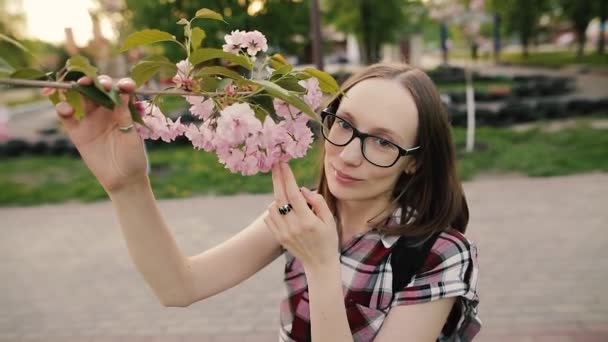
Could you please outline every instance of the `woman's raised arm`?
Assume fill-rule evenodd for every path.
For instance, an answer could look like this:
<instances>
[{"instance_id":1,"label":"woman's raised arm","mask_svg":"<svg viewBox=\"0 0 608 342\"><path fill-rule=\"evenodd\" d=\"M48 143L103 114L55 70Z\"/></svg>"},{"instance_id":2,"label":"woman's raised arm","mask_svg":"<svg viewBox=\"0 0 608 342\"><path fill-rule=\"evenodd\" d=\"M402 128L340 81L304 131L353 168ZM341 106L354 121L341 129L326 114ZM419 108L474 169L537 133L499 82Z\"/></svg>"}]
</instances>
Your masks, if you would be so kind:
<instances>
[{"instance_id":1,"label":"woman's raised arm","mask_svg":"<svg viewBox=\"0 0 608 342\"><path fill-rule=\"evenodd\" d=\"M144 183L127 188L111 196L130 254L136 266L163 305L183 307L212 296L237 285L262 269L281 255L281 246L274 237L261 216L231 238L208 250L189 258L183 255L163 219L149 185Z\"/></svg>"}]
</instances>

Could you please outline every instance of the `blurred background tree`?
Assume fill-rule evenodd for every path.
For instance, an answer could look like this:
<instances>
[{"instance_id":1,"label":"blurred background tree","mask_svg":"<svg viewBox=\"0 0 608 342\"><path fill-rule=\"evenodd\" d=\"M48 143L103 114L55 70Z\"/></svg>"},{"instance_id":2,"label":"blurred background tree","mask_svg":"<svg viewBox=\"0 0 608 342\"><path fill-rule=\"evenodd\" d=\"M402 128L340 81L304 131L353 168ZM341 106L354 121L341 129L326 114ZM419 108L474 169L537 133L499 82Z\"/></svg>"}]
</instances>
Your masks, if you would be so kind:
<instances>
[{"instance_id":1,"label":"blurred background tree","mask_svg":"<svg viewBox=\"0 0 608 342\"><path fill-rule=\"evenodd\" d=\"M522 53L525 58L529 55L529 46L539 29L539 22L542 15L549 12L553 5L550 0L514 0L510 1L488 1L487 5L498 13L502 19L503 24L504 33L509 34L518 34L522 49Z\"/></svg>"},{"instance_id":2,"label":"blurred background tree","mask_svg":"<svg viewBox=\"0 0 608 342\"><path fill-rule=\"evenodd\" d=\"M578 45L577 52L577 58L579 59L583 57L586 40L586 31L590 21L597 15L600 8L600 3L605 3L607 0L560 0L561 10L563 16L571 22L575 31Z\"/></svg>"},{"instance_id":3,"label":"blurred background tree","mask_svg":"<svg viewBox=\"0 0 608 342\"><path fill-rule=\"evenodd\" d=\"M247 30L258 30L265 34L268 41L270 53L274 51L280 51L285 54L292 54L303 58L308 55L307 51L310 47L309 22L309 1L297 0L214 0L207 1L173 0L148 1L144 0L125 0L125 5L122 11L123 20L120 26L121 39L131 32L148 28L153 28L168 32L176 36L179 40L183 40L183 28L175 23L181 18L192 18L197 10L203 7L211 9L223 15L228 24L216 21L202 20L195 20L195 24L206 30L206 37L202 45L213 47L222 47L224 35L234 29ZM175 49L173 45L165 45L169 48L166 53L175 61L182 59L184 55Z\"/></svg>"},{"instance_id":4,"label":"blurred background tree","mask_svg":"<svg viewBox=\"0 0 608 342\"><path fill-rule=\"evenodd\" d=\"M418 5L421 1L405 0L385 0L380 3L373 0L325 0L321 2L325 23L334 25L337 30L356 35L361 51L362 63L367 64L378 62L381 58L380 54L382 45L386 43L393 43L397 41L400 33L408 26L408 7Z\"/></svg>"}]
</instances>

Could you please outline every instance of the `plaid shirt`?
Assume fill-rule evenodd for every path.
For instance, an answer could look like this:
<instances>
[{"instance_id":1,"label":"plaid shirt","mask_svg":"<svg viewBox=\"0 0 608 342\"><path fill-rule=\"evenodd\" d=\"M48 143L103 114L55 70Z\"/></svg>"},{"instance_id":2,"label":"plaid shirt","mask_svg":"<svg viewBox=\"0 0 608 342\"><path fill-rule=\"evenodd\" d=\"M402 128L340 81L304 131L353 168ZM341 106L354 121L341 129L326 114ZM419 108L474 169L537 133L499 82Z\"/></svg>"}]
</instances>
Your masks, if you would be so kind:
<instances>
[{"instance_id":1,"label":"plaid shirt","mask_svg":"<svg viewBox=\"0 0 608 342\"><path fill-rule=\"evenodd\" d=\"M356 235L341 248L341 271L343 286L347 291L344 301L349 325L355 341L372 341L379 331L391 308L398 305L408 305L422 303L449 297L456 297L460 304L454 306L455 316L451 319L458 320L454 333L449 336L445 336L446 326L436 341L471 341L481 328L481 322L477 316L477 307L479 300L477 293L478 266L476 245L458 231L442 232L432 247L421 270L406 287L393 293L392 284L392 270L390 260L392 247L400 236L383 235L375 228L363 233ZM288 295L281 303L279 341L306 341L310 339L310 318L308 288L303 265L295 257L285 250L286 261L284 279Z\"/></svg>"}]
</instances>

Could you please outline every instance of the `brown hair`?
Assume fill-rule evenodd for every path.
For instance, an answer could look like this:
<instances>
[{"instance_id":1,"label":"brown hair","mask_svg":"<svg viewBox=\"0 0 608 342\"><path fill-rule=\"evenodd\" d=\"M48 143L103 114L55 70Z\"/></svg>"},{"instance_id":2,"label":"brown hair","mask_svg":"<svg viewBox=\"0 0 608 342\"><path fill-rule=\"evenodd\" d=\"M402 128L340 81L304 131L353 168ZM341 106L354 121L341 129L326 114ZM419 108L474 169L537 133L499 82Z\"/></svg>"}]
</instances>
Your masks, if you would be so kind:
<instances>
[{"instance_id":1,"label":"brown hair","mask_svg":"<svg viewBox=\"0 0 608 342\"><path fill-rule=\"evenodd\" d=\"M464 233L469 219L468 205L456 169L455 151L446 110L442 104L439 94L432 80L422 71L406 64L395 64L379 63L367 67L348 78L342 86L343 93L361 81L372 78L396 80L410 92L418 109L419 121L416 144L421 146L420 150L412 156L415 160L416 170L413 174L403 173L397 181L392 193L392 205L402 208L400 224L387 227L385 219L374 223L372 218L368 223L387 235L419 236L444 231L451 228ZM332 212L336 215L336 199L329 190L324 168L325 152L322 148L321 159L320 176L317 187L318 191L325 199ZM341 97L339 96L330 102L330 106L337 106ZM410 208L415 210L405 210Z\"/></svg>"}]
</instances>

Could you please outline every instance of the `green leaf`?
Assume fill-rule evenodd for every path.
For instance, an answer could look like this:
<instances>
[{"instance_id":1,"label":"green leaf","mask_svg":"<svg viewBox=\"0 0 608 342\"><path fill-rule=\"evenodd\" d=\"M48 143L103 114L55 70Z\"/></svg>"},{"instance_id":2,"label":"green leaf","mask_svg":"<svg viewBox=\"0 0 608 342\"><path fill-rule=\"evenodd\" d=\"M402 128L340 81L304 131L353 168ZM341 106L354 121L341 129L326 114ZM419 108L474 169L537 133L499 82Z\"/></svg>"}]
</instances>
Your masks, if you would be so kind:
<instances>
[{"instance_id":1,"label":"green leaf","mask_svg":"<svg viewBox=\"0 0 608 342\"><path fill-rule=\"evenodd\" d=\"M219 66L213 66L209 67L204 67L200 69L197 73L197 76L216 75L218 75L227 77L231 78L235 80L244 80L243 76L232 70Z\"/></svg>"},{"instance_id":2,"label":"green leaf","mask_svg":"<svg viewBox=\"0 0 608 342\"><path fill-rule=\"evenodd\" d=\"M260 122L264 123L266 117L270 115L261 107L259 106L253 106L252 105L255 116Z\"/></svg>"},{"instance_id":3,"label":"green leaf","mask_svg":"<svg viewBox=\"0 0 608 342\"><path fill-rule=\"evenodd\" d=\"M84 85L77 85L74 89L94 102L104 107L109 109L113 109L116 104L114 100L109 93L101 90L94 85L82 86Z\"/></svg>"},{"instance_id":4,"label":"green leaf","mask_svg":"<svg viewBox=\"0 0 608 342\"><path fill-rule=\"evenodd\" d=\"M27 48L17 41L8 36L1 33L0 34L0 40L4 40L15 46L20 49L29 54L32 55L32 54Z\"/></svg>"},{"instance_id":5,"label":"green leaf","mask_svg":"<svg viewBox=\"0 0 608 342\"><path fill-rule=\"evenodd\" d=\"M230 85L234 83L234 80L229 78L226 78L222 79L218 82L215 90L220 91L224 91L226 87L226 86Z\"/></svg>"},{"instance_id":6,"label":"green leaf","mask_svg":"<svg viewBox=\"0 0 608 342\"><path fill-rule=\"evenodd\" d=\"M190 55L190 62L194 65L196 65L212 59L220 58L241 66L248 70L252 70L253 66L251 62L247 57L240 55L235 55L231 53L226 52L222 50L213 48L200 48Z\"/></svg>"},{"instance_id":7,"label":"green leaf","mask_svg":"<svg viewBox=\"0 0 608 342\"><path fill-rule=\"evenodd\" d=\"M84 108L84 104L82 100L82 98L79 92L75 90L71 89L66 91L65 95L66 95L67 102L74 108L75 112L75 117L79 120L83 118L85 114Z\"/></svg>"},{"instance_id":8,"label":"green leaf","mask_svg":"<svg viewBox=\"0 0 608 342\"><path fill-rule=\"evenodd\" d=\"M285 89L296 92L302 94L306 92L306 88L305 88L298 84L298 79L294 76L286 76L276 82L275 83Z\"/></svg>"},{"instance_id":9,"label":"green leaf","mask_svg":"<svg viewBox=\"0 0 608 342\"><path fill-rule=\"evenodd\" d=\"M195 26L192 30L191 37L191 45L193 50L196 50L200 48L203 40L205 39L206 35L205 31L200 28L196 27Z\"/></svg>"},{"instance_id":10,"label":"green leaf","mask_svg":"<svg viewBox=\"0 0 608 342\"><path fill-rule=\"evenodd\" d=\"M46 78L46 73L43 72L39 70L31 68L22 68L24 69L19 69L14 72L9 76L11 77L9 78L34 80L42 78Z\"/></svg>"},{"instance_id":11,"label":"green leaf","mask_svg":"<svg viewBox=\"0 0 608 342\"><path fill-rule=\"evenodd\" d=\"M5 77L10 76L13 72L14 74L15 70L7 61L0 57L0 77Z\"/></svg>"},{"instance_id":12,"label":"green leaf","mask_svg":"<svg viewBox=\"0 0 608 342\"><path fill-rule=\"evenodd\" d=\"M57 105L60 101L59 93L57 90L50 95L48 96L51 101L54 104L52 105Z\"/></svg>"},{"instance_id":13,"label":"green leaf","mask_svg":"<svg viewBox=\"0 0 608 342\"><path fill-rule=\"evenodd\" d=\"M66 63L66 69L70 72L81 72L93 80L96 81L97 72L97 68L93 67L90 63L88 59L80 55L75 55L69 59Z\"/></svg>"},{"instance_id":14,"label":"green leaf","mask_svg":"<svg viewBox=\"0 0 608 342\"><path fill-rule=\"evenodd\" d=\"M289 64L285 58L280 54L276 53L270 57L269 63L271 67L275 69L279 69L281 67Z\"/></svg>"},{"instance_id":15,"label":"green leaf","mask_svg":"<svg viewBox=\"0 0 608 342\"><path fill-rule=\"evenodd\" d=\"M309 74L302 72L296 72L295 75L299 80L305 80L310 78L312 77L314 77Z\"/></svg>"},{"instance_id":16,"label":"green leaf","mask_svg":"<svg viewBox=\"0 0 608 342\"><path fill-rule=\"evenodd\" d=\"M213 76L204 76L199 80L199 84L201 91L206 92L214 92L217 90L220 80Z\"/></svg>"},{"instance_id":17,"label":"green leaf","mask_svg":"<svg viewBox=\"0 0 608 342\"><path fill-rule=\"evenodd\" d=\"M315 120L319 120L318 119L314 111L301 99L296 95L281 87L274 83L264 80L247 80L251 83L263 87L266 92L272 96L276 97L294 106L300 110L308 115Z\"/></svg>"},{"instance_id":18,"label":"green leaf","mask_svg":"<svg viewBox=\"0 0 608 342\"><path fill-rule=\"evenodd\" d=\"M210 19L214 20L223 21L225 22L221 14L206 8L202 8L197 11L194 19L199 19L197 18L204 19Z\"/></svg>"},{"instance_id":19,"label":"green leaf","mask_svg":"<svg viewBox=\"0 0 608 342\"><path fill-rule=\"evenodd\" d=\"M313 68L307 68L302 71L318 79L321 90L327 93L334 95L338 94L340 92L340 88L338 84L333 77L329 74L323 71Z\"/></svg>"},{"instance_id":20,"label":"green leaf","mask_svg":"<svg viewBox=\"0 0 608 342\"><path fill-rule=\"evenodd\" d=\"M146 45L158 42L165 41L172 41L178 43L174 36L167 32L162 31L154 29L147 29L140 31L136 32L128 36L120 50L120 52L124 52L132 48L139 46Z\"/></svg>"},{"instance_id":21,"label":"green leaf","mask_svg":"<svg viewBox=\"0 0 608 342\"><path fill-rule=\"evenodd\" d=\"M137 87L141 86L151 79L154 75L161 71L165 71L168 73L176 74L177 70L176 65L169 61L166 57L162 56L152 56L138 62L131 70L131 76L136 83Z\"/></svg>"},{"instance_id":22,"label":"green leaf","mask_svg":"<svg viewBox=\"0 0 608 342\"><path fill-rule=\"evenodd\" d=\"M284 65L283 65L278 68L272 73L271 78L278 75L279 76L284 75L292 71L293 68L292 65L288 64Z\"/></svg>"},{"instance_id":23,"label":"green leaf","mask_svg":"<svg viewBox=\"0 0 608 342\"><path fill-rule=\"evenodd\" d=\"M147 128L151 130L151 128L144 123L146 122L144 122L141 114L135 106L130 100L128 106L131 116L132 120Z\"/></svg>"}]
</instances>

